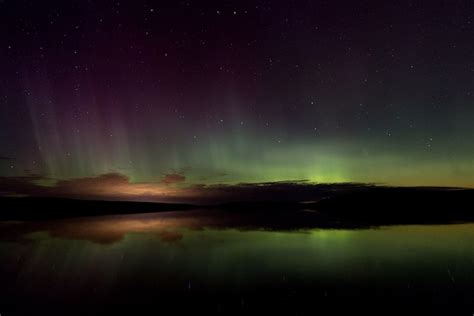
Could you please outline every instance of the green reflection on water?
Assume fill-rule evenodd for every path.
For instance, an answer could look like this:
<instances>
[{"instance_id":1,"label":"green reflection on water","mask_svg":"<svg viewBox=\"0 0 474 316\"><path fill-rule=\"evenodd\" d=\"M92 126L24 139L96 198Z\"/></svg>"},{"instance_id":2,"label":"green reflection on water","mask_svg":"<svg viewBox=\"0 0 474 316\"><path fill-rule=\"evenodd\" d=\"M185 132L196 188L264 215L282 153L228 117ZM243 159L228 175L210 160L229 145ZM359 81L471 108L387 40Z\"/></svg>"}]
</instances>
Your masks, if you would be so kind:
<instances>
[{"instance_id":1,"label":"green reflection on water","mask_svg":"<svg viewBox=\"0 0 474 316\"><path fill-rule=\"evenodd\" d=\"M108 293L114 289L124 287L131 283L152 286L158 290L175 291L195 289L222 289L235 291L262 286L350 286L356 284L390 287L431 286L447 287L461 284L471 286L474 282L474 224L407 226L395 226L370 229L347 230L335 229L312 229L285 231L264 230L256 228L238 227L229 224L221 225L219 221L199 225L199 220L187 217L145 217L124 216L96 219L83 219L30 227L22 232L22 238L0 242L1 275L9 273L16 286L21 286L22 293L35 293L46 284L53 293L94 288L95 293ZM22 224L15 224L15 231L21 231Z\"/></svg>"}]
</instances>

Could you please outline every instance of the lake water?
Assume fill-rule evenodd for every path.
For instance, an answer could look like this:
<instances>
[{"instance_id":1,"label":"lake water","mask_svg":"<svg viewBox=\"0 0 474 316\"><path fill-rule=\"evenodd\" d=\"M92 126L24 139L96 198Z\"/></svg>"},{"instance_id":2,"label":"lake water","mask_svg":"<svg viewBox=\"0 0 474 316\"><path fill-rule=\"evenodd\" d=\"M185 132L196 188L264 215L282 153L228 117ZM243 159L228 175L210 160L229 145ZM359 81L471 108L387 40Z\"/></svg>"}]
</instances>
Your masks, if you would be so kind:
<instances>
[{"instance_id":1,"label":"lake water","mask_svg":"<svg viewBox=\"0 0 474 316\"><path fill-rule=\"evenodd\" d=\"M0 223L0 277L2 285L0 292L0 303L38 302L45 303L116 303L153 303L174 300L197 300L214 305L216 309L248 308L266 301L307 310L314 302L350 301L367 302L376 300L444 306L453 304L469 308L474 298L474 224L424 225L393 226L347 229L275 226L262 224L262 217L247 217L237 214L214 211L192 211L118 216L109 216L34 223L6 222Z\"/></svg>"}]
</instances>

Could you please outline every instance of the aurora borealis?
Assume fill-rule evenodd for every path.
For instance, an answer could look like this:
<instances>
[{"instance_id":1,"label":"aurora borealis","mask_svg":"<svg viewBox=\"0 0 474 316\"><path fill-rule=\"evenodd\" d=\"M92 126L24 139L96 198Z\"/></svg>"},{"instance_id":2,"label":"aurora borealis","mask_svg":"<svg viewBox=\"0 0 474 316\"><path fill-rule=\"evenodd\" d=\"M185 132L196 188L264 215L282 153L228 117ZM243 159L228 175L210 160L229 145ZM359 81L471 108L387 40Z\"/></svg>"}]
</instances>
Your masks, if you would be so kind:
<instances>
[{"instance_id":1,"label":"aurora borealis","mask_svg":"<svg viewBox=\"0 0 474 316\"><path fill-rule=\"evenodd\" d=\"M470 1L365 1L350 4L345 1L38 1L4 0L0 2L1 35L0 48L0 170L2 195L19 195L67 193L76 196L99 196L129 199L142 196L158 200L166 196L197 195L210 186L289 181L293 183L371 183L400 186L439 186L474 187L474 4Z\"/></svg>"}]
</instances>

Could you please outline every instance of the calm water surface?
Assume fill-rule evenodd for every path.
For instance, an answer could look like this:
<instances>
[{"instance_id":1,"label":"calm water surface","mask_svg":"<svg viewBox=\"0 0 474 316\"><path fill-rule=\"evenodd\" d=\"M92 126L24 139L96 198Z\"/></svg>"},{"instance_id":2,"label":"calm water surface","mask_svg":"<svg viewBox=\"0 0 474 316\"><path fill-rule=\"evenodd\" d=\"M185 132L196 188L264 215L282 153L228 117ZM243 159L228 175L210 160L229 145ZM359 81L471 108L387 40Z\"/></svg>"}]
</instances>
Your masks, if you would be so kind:
<instances>
[{"instance_id":1,"label":"calm water surface","mask_svg":"<svg viewBox=\"0 0 474 316\"><path fill-rule=\"evenodd\" d=\"M276 228L249 217L223 212L195 211L86 218L36 223L4 222L0 224L0 255L1 303L25 301L50 302L118 302L149 303L165 297L205 298L216 297L225 303L243 306L267 297L295 300L344 298L361 300L377 298L404 301L414 301L432 304L471 304L474 298L474 224L388 226L359 229L322 229L315 227L294 227Z\"/></svg>"}]
</instances>

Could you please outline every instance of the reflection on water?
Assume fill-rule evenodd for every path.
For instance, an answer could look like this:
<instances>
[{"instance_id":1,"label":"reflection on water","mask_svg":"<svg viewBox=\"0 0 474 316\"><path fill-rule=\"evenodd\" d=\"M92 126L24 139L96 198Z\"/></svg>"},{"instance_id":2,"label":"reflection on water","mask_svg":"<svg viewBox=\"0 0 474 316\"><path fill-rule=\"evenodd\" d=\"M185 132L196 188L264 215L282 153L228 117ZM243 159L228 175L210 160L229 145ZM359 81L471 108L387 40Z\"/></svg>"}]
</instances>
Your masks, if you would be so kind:
<instances>
[{"instance_id":1,"label":"reflection on water","mask_svg":"<svg viewBox=\"0 0 474 316\"><path fill-rule=\"evenodd\" d=\"M239 302L261 291L285 296L309 294L314 297L377 295L405 297L426 297L440 302L458 300L465 302L474 297L474 224L381 227L360 229L330 229L312 228L301 224L291 226L262 222L267 215L248 215L206 211L194 211L75 219L40 223L0 223L0 278L5 285L0 291L3 303L23 299L45 301L113 301L117 299L136 302L154 301L161 294L212 295L216 293L238 297ZM296 223L285 215L279 221Z\"/></svg>"}]
</instances>

